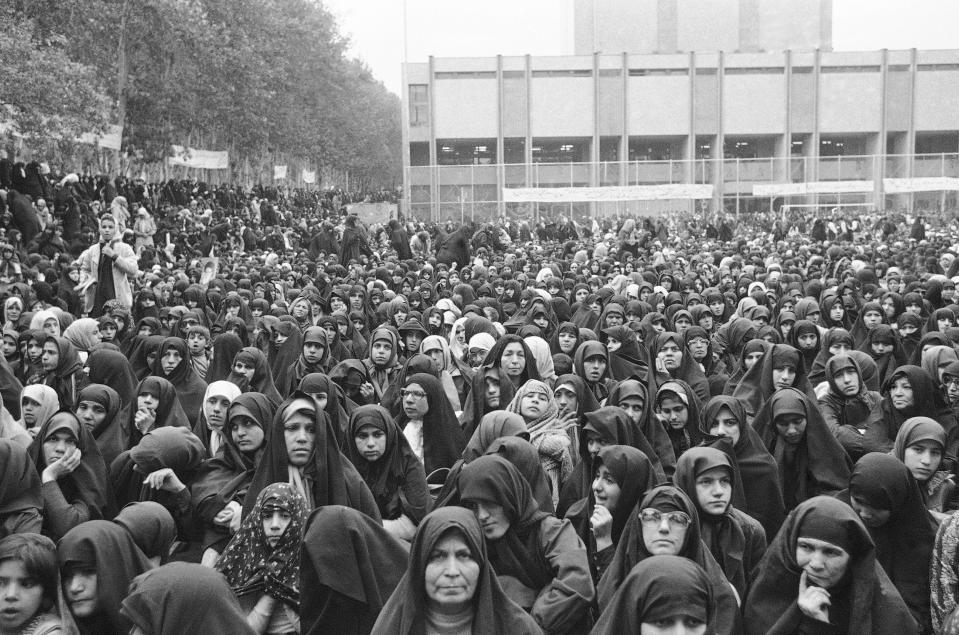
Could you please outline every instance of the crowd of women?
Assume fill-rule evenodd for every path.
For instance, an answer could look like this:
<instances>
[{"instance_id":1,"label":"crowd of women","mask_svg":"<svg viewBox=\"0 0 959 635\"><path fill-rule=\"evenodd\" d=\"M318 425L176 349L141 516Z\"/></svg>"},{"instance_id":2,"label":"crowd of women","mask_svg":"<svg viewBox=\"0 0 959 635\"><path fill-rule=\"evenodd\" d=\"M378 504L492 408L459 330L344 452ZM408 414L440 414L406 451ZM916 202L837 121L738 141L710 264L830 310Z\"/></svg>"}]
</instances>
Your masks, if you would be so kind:
<instances>
[{"instance_id":1,"label":"crowd of women","mask_svg":"<svg viewBox=\"0 0 959 635\"><path fill-rule=\"evenodd\" d=\"M381 241L349 217L336 237L360 243L356 259L342 249L260 247L223 258L213 272L176 258L130 272L131 303L113 294L64 311L79 266L64 257L30 263L45 275L3 284L0 383L0 632L5 633L536 633L959 633L959 492L955 477L959 447L959 261L951 227L930 228L924 240L824 242L793 231L772 243L759 227L739 227L733 240L702 236L662 221L654 234L628 219L607 231L595 223L588 243L574 226L558 240L532 234L505 245L494 239L453 264L438 256L448 236L412 252L391 238L407 230L393 222ZM122 275L105 249L92 278L99 284Z\"/></svg>"}]
</instances>

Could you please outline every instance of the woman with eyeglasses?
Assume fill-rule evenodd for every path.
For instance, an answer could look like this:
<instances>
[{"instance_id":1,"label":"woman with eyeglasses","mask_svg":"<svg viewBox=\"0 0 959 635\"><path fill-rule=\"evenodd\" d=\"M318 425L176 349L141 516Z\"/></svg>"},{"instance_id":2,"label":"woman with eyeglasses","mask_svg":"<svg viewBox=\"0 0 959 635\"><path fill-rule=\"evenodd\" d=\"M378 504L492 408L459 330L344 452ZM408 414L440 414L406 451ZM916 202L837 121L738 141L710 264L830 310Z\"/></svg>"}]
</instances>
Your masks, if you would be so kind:
<instances>
[{"instance_id":1,"label":"woman with eyeglasses","mask_svg":"<svg viewBox=\"0 0 959 635\"><path fill-rule=\"evenodd\" d=\"M541 510L533 498L529 484L517 468L503 457L488 454L475 460L464 467L458 480L462 504L473 510L482 530L491 563L501 585L511 599L528 611L543 630L550 633L581 632L587 625L589 610L596 595L585 546L568 520L560 520Z\"/></svg>"},{"instance_id":2,"label":"woman with eyeglasses","mask_svg":"<svg viewBox=\"0 0 959 635\"><path fill-rule=\"evenodd\" d=\"M417 458L422 462L427 475L440 468L451 468L458 459L465 445L463 431L457 420L455 413L439 379L432 375L424 373L417 373L407 378L400 392L402 411L395 420Z\"/></svg>"},{"instance_id":3,"label":"woman with eyeglasses","mask_svg":"<svg viewBox=\"0 0 959 635\"><path fill-rule=\"evenodd\" d=\"M652 556L665 555L680 556L693 561L704 569L708 577L716 608L709 625L709 632L722 633L741 633L739 600L733 587L703 541L696 507L683 491L673 486L665 485L649 490L634 510L627 522L612 560L597 586L599 607L604 611L610 606L616 592L635 566Z\"/></svg>"}]
</instances>

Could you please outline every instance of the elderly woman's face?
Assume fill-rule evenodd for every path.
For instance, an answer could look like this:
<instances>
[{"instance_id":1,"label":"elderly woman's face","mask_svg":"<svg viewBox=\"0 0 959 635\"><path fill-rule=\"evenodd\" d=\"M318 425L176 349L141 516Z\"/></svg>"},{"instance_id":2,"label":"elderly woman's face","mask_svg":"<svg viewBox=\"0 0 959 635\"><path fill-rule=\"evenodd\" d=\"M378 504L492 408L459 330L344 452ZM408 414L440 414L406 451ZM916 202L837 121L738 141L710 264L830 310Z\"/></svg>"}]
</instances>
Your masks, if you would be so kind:
<instances>
[{"instance_id":1,"label":"elderly woman's face","mask_svg":"<svg viewBox=\"0 0 959 635\"><path fill-rule=\"evenodd\" d=\"M428 559L424 574L424 586L426 591L428 604L435 610L452 613L464 610L471 602L476 590L480 571L480 566L474 558L469 547L458 531L449 531L440 538L428 555Z\"/></svg>"},{"instance_id":2,"label":"elderly woman's face","mask_svg":"<svg viewBox=\"0 0 959 635\"><path fill-rule=\"evenodd\" d=\"M822 540L802 536L797 539L796 546L796 557L797 563L806 575L808 582L816 586L828 589L840 582L847 570L850 560L850 556L845 550L838 546Z\"/></svg>"}]
</instances>

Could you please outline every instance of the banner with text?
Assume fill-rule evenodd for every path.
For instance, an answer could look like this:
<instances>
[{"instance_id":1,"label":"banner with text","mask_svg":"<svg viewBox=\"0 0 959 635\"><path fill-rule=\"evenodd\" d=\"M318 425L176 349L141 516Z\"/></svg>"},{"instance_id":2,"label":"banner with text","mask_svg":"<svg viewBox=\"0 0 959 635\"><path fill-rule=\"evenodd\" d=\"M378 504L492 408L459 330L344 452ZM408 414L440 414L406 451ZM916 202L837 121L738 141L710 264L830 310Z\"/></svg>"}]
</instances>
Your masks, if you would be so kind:
<instances>
[{"instance_id":1,"label":"banner with text","mask_svg":"<svg viewBox=\"0 0 959 635\"><path fill-rule=\"evenodd\" d=\"M301 172L301 178L304 184L314 184L316 181L316 170L308 170L304 168Z\"/></svg>"},{"instance_id":2,"label":"banner with text","mask_svg":"<svg viewBox=\"0 0 959 635\"><path fill-rule=\"evenodd\" d=\"M274 180L279 180L287 178L287 165L275 165L274 168Z\"/></svg>"},{"instance_id":3,"label":"banner with text","mask_svg":"<svg viewBox=\"0 0 959 635\"><path fill-rule=\"evenodd\" d=\"M710 199L713 195L713 186L709 184L663 184L655 185L584 187L532 188L503 188L503 202L536 202L549 203L572 202L629 201L654 200L703 199Z\"/></svg>"},{"instance_id":4,"label":"banner with text","mask_svg":"<svg viewBox=\"0 0 959 635\"><path fill-rule=\"evenodd\" d=\"M226 151L209 151L187 148L177 145L173 145L172 149L174 156L167 157L167 166L180 166L204 169L229 169L229 153Z\"/></svg>"}]
</instances>

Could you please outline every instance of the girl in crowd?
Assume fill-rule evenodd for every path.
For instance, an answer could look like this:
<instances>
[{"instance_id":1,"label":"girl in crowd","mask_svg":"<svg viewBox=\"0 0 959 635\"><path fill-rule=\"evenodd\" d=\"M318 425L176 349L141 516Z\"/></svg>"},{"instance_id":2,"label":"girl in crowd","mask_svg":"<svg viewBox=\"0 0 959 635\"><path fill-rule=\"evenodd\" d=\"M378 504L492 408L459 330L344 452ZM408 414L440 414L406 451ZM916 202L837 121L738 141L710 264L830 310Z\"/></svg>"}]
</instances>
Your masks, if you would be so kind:
<instances>
[{"instance_id":1,"label":"girl in crowd","mask_svg":"<svg viewBox=\"0 0 959 635\"><path fill-rule=\"evenodd\" d=\"M783 388L775 393L763 406L752 425L778 465L783 498L787 510L791 510L804 500L815 496L833 494L845 488L852 464L845 451L829 430L816 404L803 393L795 388Z\"/></svg>"},{"instance_id":2,"label":"girl in crowd","mask_svg":"<svg viewBox=\"0 0 959 635\"><path fill-rule=\"evenodd\" d=\"M926 510L916 481L903 463L888 454L875 452L864 455L854 466L848 489L836 497L850 504L868 530L876 546L876 558L905 601L923 633L931 633L930 606L930 564L937 524Z\"/></svg>"},{"instance_id":3,"label":"girl in crowd","mask_svg":"<svg viewBox=\"0 0 959 635\"><path fill-rule=\"evenodd\" d=\"M120 605L135 577L153 567L134 542L128 531L118 524L104 520L93 520L79 525L67 532L58 544L57 550L64 596L81 635L123 635L128 632L127 625L120 615Z\"/></svg>"},{"instance_id":4,"label":"girl in crowd","mask_svg":"<svg viewBox=\"0 0 959 635\"><path fill-rule=\"evenodd\" d=\"M74 527L89 520L111 517L114 511L106 467L91 432L70 411L62 411L53 415L39 430L29 449L30 456L40 477L44 506L44 533L57 540Z\"/></svg>"},{"instance_id":5,"label":"girl in crowd","mask_svg":"<svg viewBox=\"0 0 959 635\"><path fill-rule=\"evenodd\" d=\"M313 397L303 392L295 391L279 407L267 431L265 450L257 467L243 502L243 517L251 512L258 493L273 483L289 483L304 498L308 511L326 504L341 504L353 507L379 521L380 515L372 494L355 468L339 449L335 440L335 434L327 418Z\"/></svg>"},{"instance_id":6,"label":"girl in crowd","mask_svg":"<svg viewBox=\"0 0 959 635\"><path fill-rule=\"evenodd\" d=\"M829 390L819 401L819 407L827 426L852 459L856 460L864 454L873 451L882 451L888 449L888 442L884 440L884 427L882 423L882 396L878 393L867 389L859 363L850 355L840 354L832 357L826 362L825 373L828 382Z\"/></svg>"},{"instance_id":7,"label":"girl in crowd","mask_svg":"<svg viewBox=\"0 0 959 635\"><path fill-rule=\"evenodd\" d=\"M407 440L384 407L372 405L356 407L350 418L348 450L347 454L375 498L385 528L394 537L408 541L412 540L417 525L428 512L431 503L423 464L413 452Z\"/></svg>"},{"instance_id":8,"label":"girl in crowd","mask_svg":"<svg viewBox=\"0 0 959 635\"><path fill-rule=\"evenodd\" d=\"M711 437L728 439L733 448L728 453L735 462L744 493L745 503L744 511L763 525L767 538L775 535L785 517L785 506L783 500L778 465L755 430L747 424L745 410L739 401L727 396L711 398L702 412L700 427L702 433Z\"/></svg>"},{"instance_id":9,"label":"girl in crowd","mask_svg":"<svg viewBox=\"0 0 959 635\"><path fill-rule=\"evenodd\" d=\"M739 597L745 597L747 585L767 546L765 532L760 522L732 506L733 489L739 486L733 461L723 452L714 448L698 447L689 450L679 458L673 480L674 484L686 493L696 506L702 539L735 588Z\"/></svg>"},{"instance_id":10,"label":"girl in crowd","mask_svg":"<svg viewBox=\"0 0 959 635\"><path fill-rule=\"evenodd\" d=\"M167 337L162 343L158 350L152 369L152 374L157 377L164 378L173 386L191 429L195 426L200 414L207 383L199 377L190 362L186 341L177 337Z\"/></svg>"},{"instance_id":11,"label":"girl in crowd","mask_svg":"<svg viewBox=\"0 0 959 635\"><path fill-rule=\"evenodd\" d=\"M612 558L629 517L643 494L661 482L646 454L629 445L609 445L602 448L590 462L593 469L593 479L587 496L574 503L565 516L572 522L580 538L587 547L594 582L598 582Z\"/></svg>"},{"instance_id":12,"label":"girl in crowd","mask_svg":"<svg viewBox=\"0 0 959 635\"><path fill-rule=\"evenodd\" d=\"M919 485L926 508L938 522L943 522L956 508L955 494L956 486L951 470L943 469L942 463L945 456L946 435L942 426L929 417L913 417L904 422L895 439L892 454L905 464Z\"/></svg>"},{"instance_id":13,"label":"girl in crowd","mask_svg":"<svg viewBox=\"0 0 959 635\"><path fill-rule=\"evenodd\" d=\"M204 563L208 562L222 551L231 534L239 529L246 492L266 447L266 434L264 427L274 418L275 406L266 396L259 393L243 393L230 403L222 432L223 442L214 458L203 462L190 489L196 514L203 525Z\"/></svg>"},{"instance_id":14,"label":"girl in crowd","mask_svg":"<svg viewBox=\"0 0 959 635\"><path fill-rule=\"evenodd\" d=\"M717 632L715 623L717 611L708 575L702 567L690 559L672 555L654 555L638 563L624 580L591 632L595 635L617 635L621 633L641 633L680 632L690 635L704 635Z\"/></svg>"},{"instance_id":15,"label":"girl in crowd","mask_svg":"<svg viewBox=\"0 0 959 635\"><path fill-rule=\"evenodd\" d=\"M246 620L256 633L286 633L300 631L298 610L300 606L299 585L300 544L307 513L305 501L293 487L286 483L273 483L260 491L252 508L216 563L216 570L223 575L248 615Z\"/></svg>"},{"instance_id":16,"label":"girl in crowd","mask_svg":"<svg viewBox=\"0 0 959 635\"><path fill-rule=\"evenodd\" d=\"M49 538L35 534L14 534L0 540L0 587L3 593L4 608L0 617L0 628L5 633L21 633L33 635L51 635L71 632L73 628L73 619L64 601L60 585L56 545Z\"/></svg>"}]
</instances>

